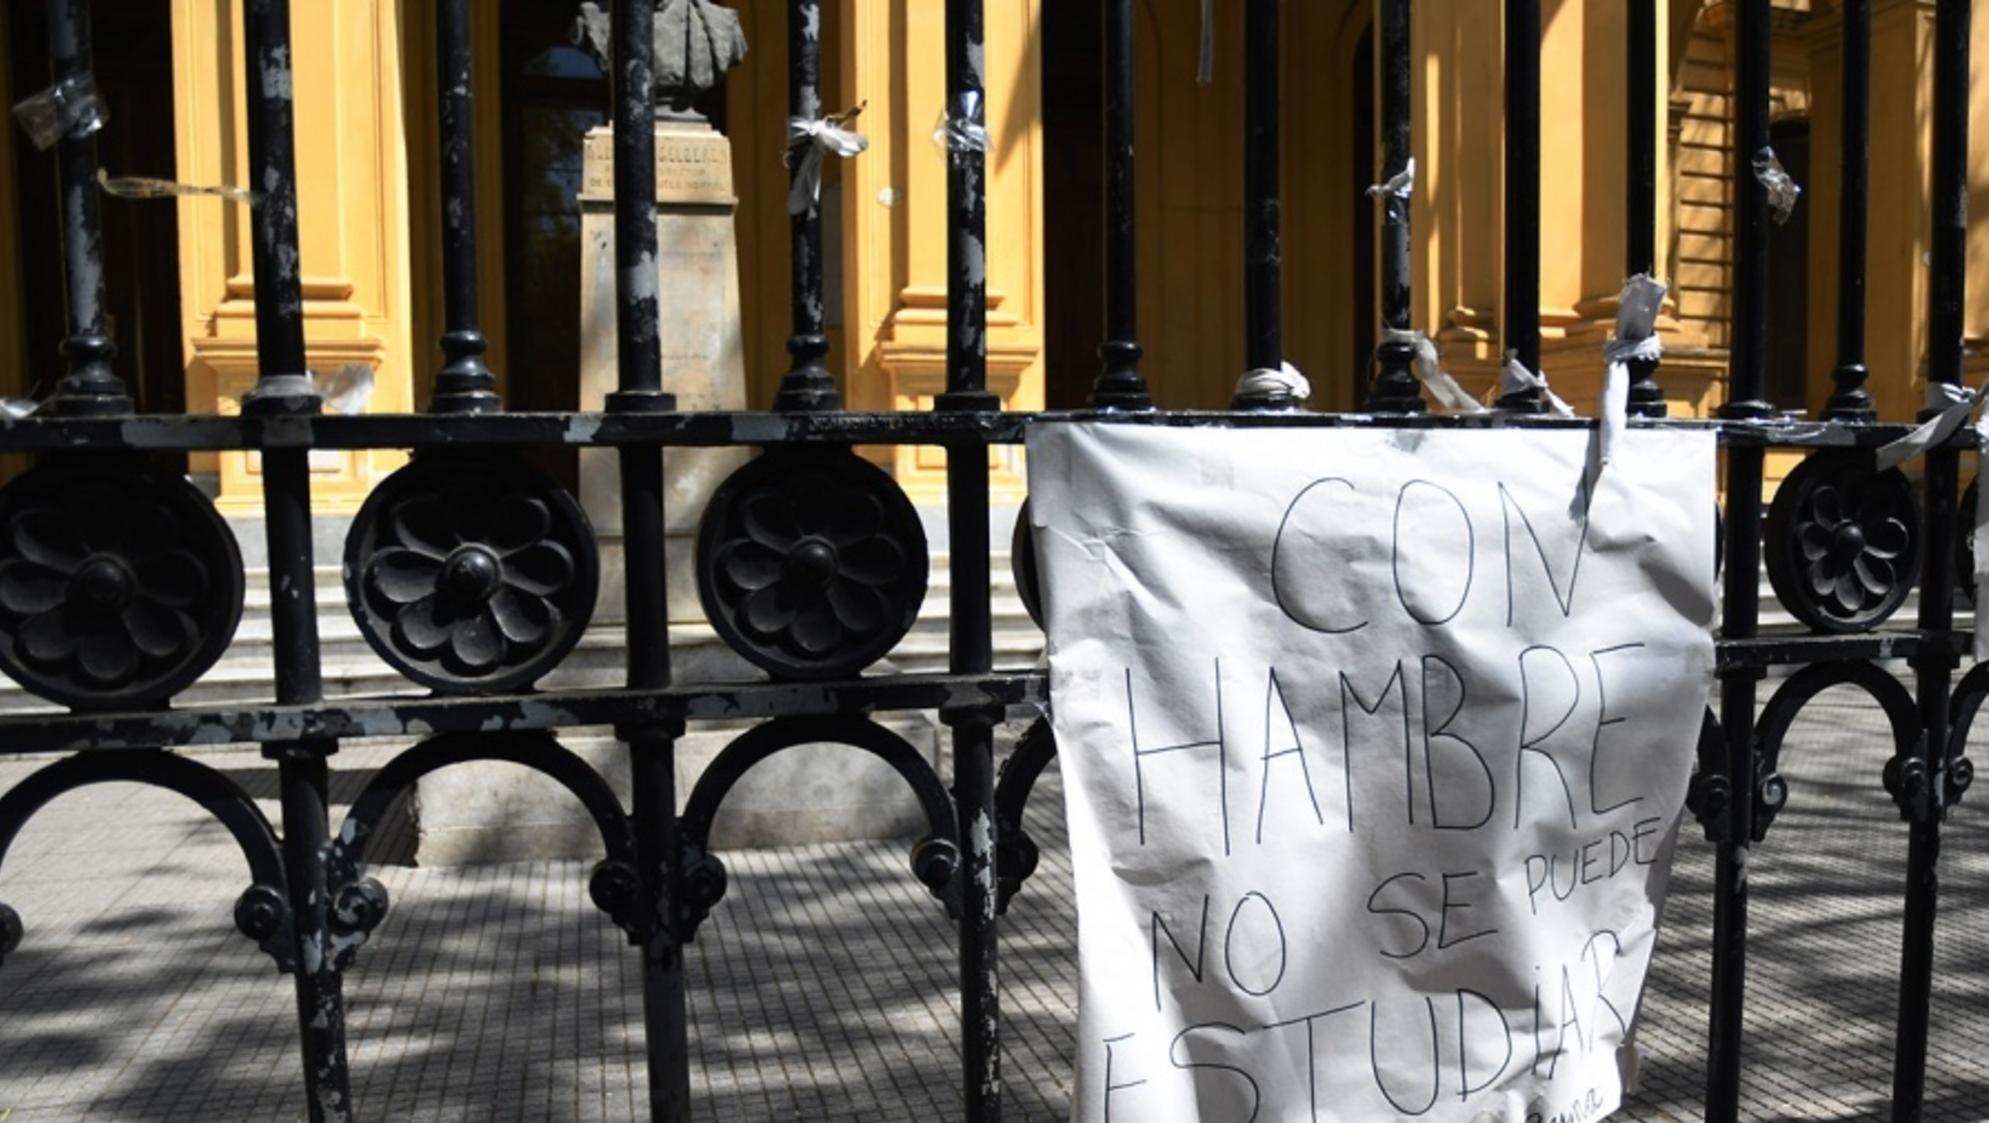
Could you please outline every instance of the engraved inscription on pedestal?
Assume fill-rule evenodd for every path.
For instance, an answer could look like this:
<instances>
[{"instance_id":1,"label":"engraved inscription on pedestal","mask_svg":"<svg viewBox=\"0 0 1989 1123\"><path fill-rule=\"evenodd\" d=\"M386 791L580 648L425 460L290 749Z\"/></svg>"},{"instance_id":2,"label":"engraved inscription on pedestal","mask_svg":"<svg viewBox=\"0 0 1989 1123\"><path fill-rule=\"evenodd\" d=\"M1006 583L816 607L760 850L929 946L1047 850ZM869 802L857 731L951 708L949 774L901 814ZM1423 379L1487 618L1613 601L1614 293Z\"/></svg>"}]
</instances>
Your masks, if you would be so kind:
<instances>
[{"instance_id":1,"label":"engraved inscription on pedestal","mask_svg":"<svg viewBox=\"0 0 1989 1123\"><path fill-rule=\"evenodd\" d=\"M706 203L736 207L729 140L701 123L664 122L656 128L656 199L658 203ZM613 142L611 129L597 128L587 133L581 202L613 202Z\"/></svg>"}]
</instances>

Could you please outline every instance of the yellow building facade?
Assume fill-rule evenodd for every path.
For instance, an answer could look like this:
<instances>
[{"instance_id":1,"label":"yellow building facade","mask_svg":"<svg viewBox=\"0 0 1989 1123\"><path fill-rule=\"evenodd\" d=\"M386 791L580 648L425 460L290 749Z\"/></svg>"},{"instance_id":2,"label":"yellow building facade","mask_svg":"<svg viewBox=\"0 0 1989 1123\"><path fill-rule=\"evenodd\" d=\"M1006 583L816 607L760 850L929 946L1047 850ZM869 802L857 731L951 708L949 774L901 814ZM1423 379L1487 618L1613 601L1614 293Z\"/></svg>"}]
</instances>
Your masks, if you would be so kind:
<instances>
[{"instance_id":1,"label":"yellow building facade","mask_svg":"<svg viewBox=\"0 0 1989 1123\"><path fill-rule=\"evenodd\" d=\"M419 409L440 363L441 277L432 8L421 0L297 0L293 5L305 314L313 369L365 366L374 377L371 411ZM869 151L829 169L826 189L832 362L852 409L923 409L943 384L946 249L944 156L930 136L943 99L943 0L831 0L825 4L824 98L833 109L860 105ZM1012 409L1078 405L1095 371L1101 279L1097 4L988 0L990 384ZM571 12L564 0L476 0L480 270L491 362L514 409L574 408L577 400L578 156L581 133L604 117L605 84L565 38ZM1140 339L1156 401L1173 409L1225 405L1242 364L1242 5L1216 3L1213 83L1195 81L1203 31L1199 0L1139 0L1137 38ZM1375 177L1374 0L1287 0L1283 28L1284 323L1288 357L1313 380L1315 409L1352 409L1364 387L1375 334L1374 205L1362 190ZM1501 346L1501 5L1495 0L1417 0L1414 6L1414 316L1468 387L1489 389ZM1542 365L1577 408L1592 407L1623 269L1625 20L1621 0L1544 0ZM106 202L119 365L146 408L232 412L255 375L247 207L208 195ZM1731 23L1725 3L1672 0L1660 34L1660 269L1672 283L1660 377L1677 415L1706 415L1723 399L1732 268ZM239 1L97 0L99 74L111 112L101 143L106 170L205 185L245 184L247 159ZM1931 0L1876 0L1867 362L1882 415L1902 419L1920 408L1926 339ZM1830 0L1777 0L1776 145L1806 190L1795 220L1776 235L1773 396L1781 409L1815 408L1830 391L1835 309L1838 28ZM788 361L785 3L740 0L751 53L730 78L715 117L734 145L744 348L751 401L766 405ZM11 128L0 142L0 394L33 397L57 376L61 313L48 163ZM0 70L15 101L47 83L38 3L15 0L0 23ZM328 451L312 462L321 511L351 510L401 456ZM229 514L260 511L254 458L229 453L190 462ZM943 497L938 449L878 450L919 501ZM1989 329L1989 254L1971 254L1970 347ZM1021 499L1019 463L997 463L997 502ZM1989 140L1989 83L1979 83L1974 136Z\"/></svg>"}]
</instances>

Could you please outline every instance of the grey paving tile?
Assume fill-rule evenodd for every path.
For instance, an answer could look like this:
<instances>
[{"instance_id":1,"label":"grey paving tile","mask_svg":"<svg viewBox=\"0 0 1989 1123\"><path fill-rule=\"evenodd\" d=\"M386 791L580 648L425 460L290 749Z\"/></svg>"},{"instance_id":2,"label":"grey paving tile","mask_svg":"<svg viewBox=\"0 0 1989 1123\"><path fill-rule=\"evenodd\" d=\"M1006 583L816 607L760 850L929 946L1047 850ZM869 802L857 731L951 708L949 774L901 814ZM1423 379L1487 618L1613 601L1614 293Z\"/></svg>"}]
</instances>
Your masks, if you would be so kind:
<instances>
[{"instance_id":1,"label":"grey paving tile","mask_svg":"<svg viewBox=\"0 0 1989 1123\"><path fill-rule=\"evenodd\" d=\"M0 897L23 911L29 941L0 971L0 1106L14 1123L83 1120L293 1120L303 1116L291 985L233 930L229 912L246 876L227 836L185 800L120 784L56 802L24 832L0 879ZM354 1093L364 1118L396 1120L629 1120L643 1117L648 1094L636 953L586 898L587 861L450 869L378 868L395 908L346 981ZM726 854L732 889L688 953L691 1087L699 1118L719 1120L947 1120L960 1116L952 923L906 871L904 842ZM1743 1117L1754 1121L1884 1118L1890 1089L1905 833L1877 780L1887 751L1874 715L1830 695L1798 724L1782 762L1794 794L1754 864ZM1043 852L1038 872L1004 918L1003 970L1008 1118L1046 1122L1066 1117L1075 1026L1075 923L1058 779L1049 773L1027 820ZM1989 923L1989 820L1967 803L1947 827L1925 1119L1962 1123L1989 1119ZM1688 826L1642 1021L1643 1089L1618 1117L1652 1123L1701 1119L1710 947L1711 850ZM252 752L209 756L275 812L272 774ZM348 799L388 751L375 745L340 755L334 797ZM0 761L0 788L32 765Z\"/></svg>"}]
</instances>

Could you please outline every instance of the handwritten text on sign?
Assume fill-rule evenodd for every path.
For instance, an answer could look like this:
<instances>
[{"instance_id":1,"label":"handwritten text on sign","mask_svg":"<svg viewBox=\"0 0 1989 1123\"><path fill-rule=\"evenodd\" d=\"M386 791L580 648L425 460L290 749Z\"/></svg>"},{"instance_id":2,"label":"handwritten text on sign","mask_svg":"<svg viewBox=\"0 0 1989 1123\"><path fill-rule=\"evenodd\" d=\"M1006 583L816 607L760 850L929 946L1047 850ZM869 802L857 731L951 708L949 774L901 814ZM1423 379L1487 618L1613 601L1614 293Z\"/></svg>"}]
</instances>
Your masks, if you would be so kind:
<instances>
[{"instance_id":1,"label":"handwritten text on sign","mask_svg":"<svg viewBox=\"0 0 1989 1123\"><path fill-rule=\"evenodd\" d=\"M1709 434L1636 431L1597 469L1588 431L1183 430L1129 425L1042 424L1029 437L1032 506L1047 613L1055 726L1066 784L1080 922L1081 1002L1075 1120L1151 1123L1421 1119L1475 1123L1586 1123L1614 1111L1622 1095L1616 1053L1635 1017L1712 664L1714 445Z\"/></svg>"}]
</instances>

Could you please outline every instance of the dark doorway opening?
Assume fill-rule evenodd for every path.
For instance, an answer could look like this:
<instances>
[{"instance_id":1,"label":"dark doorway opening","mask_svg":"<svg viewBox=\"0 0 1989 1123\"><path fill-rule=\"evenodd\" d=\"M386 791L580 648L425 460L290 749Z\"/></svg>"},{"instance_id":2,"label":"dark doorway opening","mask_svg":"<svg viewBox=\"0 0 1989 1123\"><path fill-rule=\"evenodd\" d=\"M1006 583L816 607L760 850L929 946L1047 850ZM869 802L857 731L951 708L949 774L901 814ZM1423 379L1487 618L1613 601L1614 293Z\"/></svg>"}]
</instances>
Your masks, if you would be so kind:
<instances>
[{"instance_id":1,"label":"dark doorway opening","mask_svg":"<svg viewBox=\"0 0 1989 1123\"><path fill-rule=\"evenodd\" d=\"M1051 409L1083 407L1099 368L1097 349L1102 336L1104 231L1102 70L1103 22L1099 4L1053 3L1044 7L1042 41L1042 90L1045 193L1044 223L1046 313L1044 319L1046 402Z\"/></svg>"}]
</instances>

